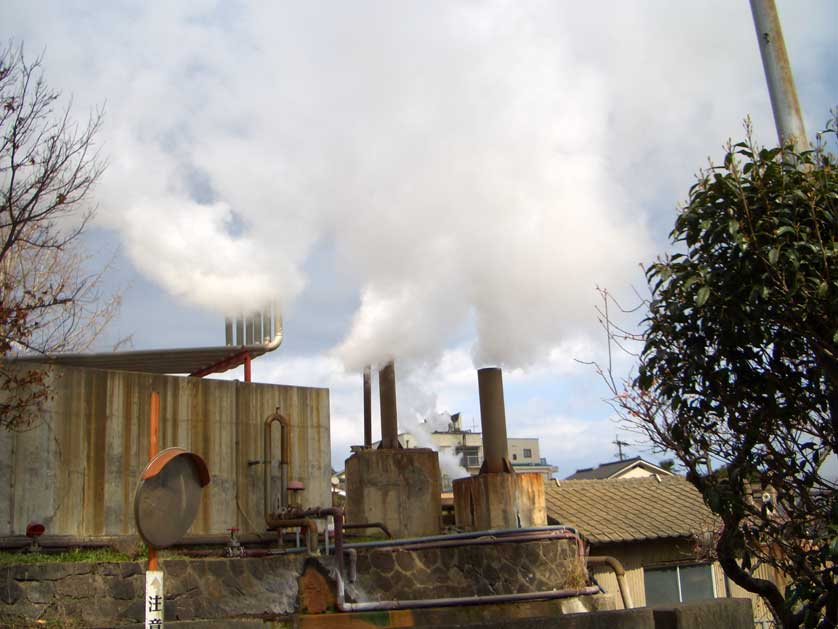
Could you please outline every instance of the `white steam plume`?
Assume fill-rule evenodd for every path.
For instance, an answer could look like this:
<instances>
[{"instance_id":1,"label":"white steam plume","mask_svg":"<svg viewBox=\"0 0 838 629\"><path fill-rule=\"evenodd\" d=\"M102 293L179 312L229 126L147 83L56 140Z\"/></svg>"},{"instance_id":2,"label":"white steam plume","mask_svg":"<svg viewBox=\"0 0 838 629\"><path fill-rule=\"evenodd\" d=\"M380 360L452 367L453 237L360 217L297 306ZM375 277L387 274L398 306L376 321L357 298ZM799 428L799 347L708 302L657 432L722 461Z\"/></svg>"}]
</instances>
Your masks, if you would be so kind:
<instances>
[{"instance_id":1,"label":"white steam plume","mask_svg":"<svg viewBox=\"0 0 838 629\"><path fill-rule=\"evenodd\" d=\"M223 311L256 305L277 294L286 306L305 289L304 263L316 247L334 246L339 264L361 287L361 305L337 354L350 369L398 356L401 365L437 359L443 347L475 330L474 362L524 366L543 360L561 341L591 326L595 284L618 288L639 277L636 264L652 256L648 209L653 204L668 213L661 224L671 226L672 210L707 153L736 129L748 111L769 142L773 136L761 67L746 3L610 3L607 8L575 2L391 3L179 3L109 4L105 11L82 11L13 0L4 7L6 21L33 51L47 46L48 81L74 96L78 108L108 101L103 145L111 164L99 188L99 221L118 230L131 259L145 274L190 302ZM783 7L788 41L830 42L835 7Z\"/></svg>"},{"instance_id":2,"label":"white steam plume","mask_svg":"<svg viewBox=\"0 0 838 629\"><path fill-rule=\"evenodd\" d=\"M408 377L399 380L397 389L399 432L410 432L415 438L418 446L438 451L440 472L451 480L468 476L468 471L460 465L460 459L455 452L445 450L440 452L431 434L435 431L446 431L451 420L450 413L436 411L437 400L435 395L428 392L428 388L414 378Z\"/></svg>"}]
</instances>

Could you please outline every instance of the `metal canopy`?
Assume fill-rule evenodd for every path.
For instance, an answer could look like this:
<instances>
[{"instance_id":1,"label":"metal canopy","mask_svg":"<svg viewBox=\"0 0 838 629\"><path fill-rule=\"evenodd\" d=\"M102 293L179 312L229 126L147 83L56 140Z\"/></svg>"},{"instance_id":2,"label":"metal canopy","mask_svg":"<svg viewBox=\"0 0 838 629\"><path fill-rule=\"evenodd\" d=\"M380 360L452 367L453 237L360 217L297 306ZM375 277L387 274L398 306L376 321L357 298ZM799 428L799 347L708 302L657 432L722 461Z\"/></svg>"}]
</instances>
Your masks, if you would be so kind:
<instances>
[{"instance_id":1,"label":"metal canopy","mask_svg":"<svg viewBox=\"0 0 838 629\"><path fill-rule=\"evenodd\" d=\"M273 349L268 343L255 345L151 350L99 353L37 354L14 357L7 359L13 362L30 364L35 363L140 372L162 374L179 374L202 375L226 371L244 363L246 357L253 359Z\"/></svg>"}]
</instances>

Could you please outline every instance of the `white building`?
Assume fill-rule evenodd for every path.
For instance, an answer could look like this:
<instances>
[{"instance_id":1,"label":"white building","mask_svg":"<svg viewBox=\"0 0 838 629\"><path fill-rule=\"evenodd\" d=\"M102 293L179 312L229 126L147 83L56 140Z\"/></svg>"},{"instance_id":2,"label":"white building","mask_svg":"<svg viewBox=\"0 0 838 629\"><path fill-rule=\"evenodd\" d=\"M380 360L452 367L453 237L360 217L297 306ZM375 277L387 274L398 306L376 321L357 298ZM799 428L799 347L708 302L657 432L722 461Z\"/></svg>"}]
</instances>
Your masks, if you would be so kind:
<instances>
[{"instance_id":1,"label":"white building","mask_svg":"<svg viewBox=\"0 0 838 629\"><path fill-rule=\"evenodd\" d=\"M449 454L456 456L459 463L471 475L477 474L483 461L483 452L482 433L462 429L459 412L453 415L446 431L437 430L430 433L434 448L442 456ZM538 438L507 438L509 460L516 472L538 472L549 478L558 471L557 467L550 464L540 454ZM422 447L427 441L420 441L412 432L399 433L399 441L404 448L413 448ZM452 479L443 471L442 485L444 491L450 491ZM378 441L372 447L378 447Z\"/></svg>"}]
</instances>

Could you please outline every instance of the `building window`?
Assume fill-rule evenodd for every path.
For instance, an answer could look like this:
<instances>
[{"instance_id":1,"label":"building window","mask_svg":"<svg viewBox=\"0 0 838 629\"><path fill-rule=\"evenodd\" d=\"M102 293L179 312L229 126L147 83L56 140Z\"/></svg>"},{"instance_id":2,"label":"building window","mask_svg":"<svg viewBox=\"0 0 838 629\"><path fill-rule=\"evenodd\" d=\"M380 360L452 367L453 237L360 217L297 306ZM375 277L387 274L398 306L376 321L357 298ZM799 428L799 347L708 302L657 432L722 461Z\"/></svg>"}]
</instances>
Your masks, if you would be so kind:
<instances>
[{"instance_id":1,"label":"building window","mask_svg":"<svg viewBox=\"0 0 838 629\"><path fill-rule=\"evenodd\" d=\"M696 564L670 567L654 568L644 568L644 574L646 601L647 606L685 602L715 598L715 590L711 564Z\"/></svg>"},{"instance_id":2,"label":"building window","mask_svg":"<svg viewBox=\"0 0 838 629\"><path fill-rule=\"evenodd\" d=\"M512 460L517 460L517 454L513 453L512 458L514 459Z\"/></svg>"},{"instance_id":3,"label":"building window","mask_svg":"<svg viewBox=\"0 0 838 629\"><path fill-rule=\"evenodd\" d=\"M462 446L457 448L461 455L461 459L460 464L464 467L476 467L480 466L479 447L477 446Z\"/></svg>"},{"instance_id":4,"label":"building window","mask_svg":"<svg viewBox=\"0 0 838 629\"><path fill-rule=\"evenodd\" d=\"M532 450L527 448L524 448L523 451L523 457L526 458L532 458Z\"/></svg>"}]
</instances>

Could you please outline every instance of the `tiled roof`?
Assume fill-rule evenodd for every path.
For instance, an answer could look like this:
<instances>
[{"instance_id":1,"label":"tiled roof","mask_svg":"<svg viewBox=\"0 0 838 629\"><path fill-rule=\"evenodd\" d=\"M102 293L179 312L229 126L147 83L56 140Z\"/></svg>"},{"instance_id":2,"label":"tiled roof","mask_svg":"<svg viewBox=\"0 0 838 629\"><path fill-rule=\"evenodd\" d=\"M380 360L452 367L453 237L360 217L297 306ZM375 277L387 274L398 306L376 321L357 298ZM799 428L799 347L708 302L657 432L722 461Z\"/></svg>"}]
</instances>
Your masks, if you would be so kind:
<instances>
[{"instance_id":1,"label":"tiled roof","mask_svg":"<svg viewBox=\"0 0 838 629\"><path fill-rule=\"evenodd\" d=\"M548 516L557 523L576 526L583 537L593 543L619 542L687 537L713 528L713 515L705 505L699 492L680 476L652 476L647 478L612 480L581 480L547 481L545 487L546 507Z\"/></svg>"},{"instance_id":2,"label":"tiled roof","mask_svg":"<svg viewBox=\"0 0 838 629\"><path fill-rule=\"evenodd\" d=\"M653 473L658 473L664 475L671 473L637 456L629 459L602 464L595 468L587 468L578 470L573 474L567 477L567 480L585 480L604 479L611 478L631 468L639 466L643 467Z\"/></svg>"},{"instance_id":3,"label":"tiled roof","mask_svg":"<svg viewBox=\"0 0 838 629\"><path fill-rule=\"evenodd\" d=\"M587 468L578 470L572 475L567 478L570 480L605 479L640 460L640 456L628 459L602 464L595 468Z\"/></svg>"}]
</instances>

